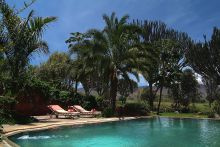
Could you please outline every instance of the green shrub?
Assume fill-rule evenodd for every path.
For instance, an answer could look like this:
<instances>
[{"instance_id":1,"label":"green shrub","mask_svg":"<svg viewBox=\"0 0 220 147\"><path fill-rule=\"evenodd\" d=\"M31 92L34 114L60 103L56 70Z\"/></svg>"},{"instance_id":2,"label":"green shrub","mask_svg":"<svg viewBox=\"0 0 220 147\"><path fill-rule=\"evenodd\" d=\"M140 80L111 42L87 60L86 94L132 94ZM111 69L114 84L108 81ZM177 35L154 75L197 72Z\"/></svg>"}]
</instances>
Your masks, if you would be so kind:
<instances>
[{"instance_id":1,"label":"green shrub","mask_svg":"<svg viewBox=\"0 0 220 147\"><path fill-rule=\"evenodd\" d=\"M16 113L12 115L13 121L12 123L21 124L27 124L35 122L39 122L38 121L36 118L29 116L20 114L16 114Z\"/></svg>"},{"instance_id":2,"label":"green shrub","mask_svg":"<svg viewBox=\"0 0 220 147\"><path fill-rule=\"evenodd\" d=\"M77 93L78 94L70 94L66 101L67 102L66 105L80 105L84 107L86 109L90 110L95 108L96 110L98 107L98 103L97 105L96 97L89 95L91 96L85 96L81 94Z\"/></svg>"},{"instance_id":3,"label":"green shrub","mask_svg":"<svg viewBox=\"0 0 220 147\"><path fill-rule=\"evenodd\" d=\"M173 107L170 105L164 105L162 104L160 108L160 111L161 113L166 112L174 112L175 111Z\"/></svg>"},{"instance_id":4,"label":"green shrub","mask_svg":"<svg viewBox=\"0 0 220 147\"><path fill-rule=\"evenodd\" d=\"M149 89L142 89L141 92L140 98L143 100L148 101L149 101L150 93Z\"/></svg>"},{"instance_id":5,"label":"green shrub","mask_svg":"<svg viewBox=\"0 0 220 147\"><path fill-rule=\"evenodd\" d=\"M97 104L96 98L94 96L90 95L91 96L84 96L83 102L82 105L83 107L89 110L94 109L95 108L96 110L98 105Z\"/></svg>"},{"instance_id":6,"label":"green shrub","mask_svg":"<svg viewBox=\"0 0 220 147\"><path fill-rule=\"evenodd\" d=\"M189 107L184 107L186 106L180 108L180 112L185 113L190 113L190 111Z\"/></svg>"},{"instance_id":7,"label":"green shrub","mask_svg":"<svg viewBox=\"0 0 220 147\"><path fill-rule=\"evenodd\" d=\"M189 112L192 113L198 113L199 111L197 107L193 104L194 105L189 106Z\"/></svg>"},{"instance_id":8,"label":"green shrub","mask_svg":"<svg viewBox=\"0 0 220 147\"><path fill-rule=\"evenodd\" d=\"M201 98L200 103L205 103L208 102L204 99L202 99Z\"/></svg>"},{"instance_id":9,"label":"green shrub","mask_svg":"<svg viewBox=\"0 0 220 147\"><path fill-rule=\"evenodd\" d=\"M13 109L12 109L15 104L16 104L16 100L13 98L5 96L0 96L0 124L11 122L13 122L12 114L14 113Z\"/></svg>"},{"instance_id":10,"label":"green shrub","mask_svg":"<svg viewBox=\"0 0 220 147\"><path fill-rule=\"evenodd\" d=\"M59 90L55 88L51 87L49 91L49 95L48 93L50 99L53 100L59 100L60 98L59 94Z\"/></svg>"},{"instance_id":11,"label":"green shrub","mask_svg":"<svg viewBox=\"0 0 220 147\"><path fill-rule=\"evenodd\" d=\"M201 114L208 115L212 110L209 105L208 103L197 103L196 105L195 103L196 108L198 111L199 112L200 112Z\"/></svg>"},{"instance_id":12,"label":"green shrub","mask_svg":"<svg viewBox=\"0 0 220 147\"><path fill-rule=\"evenodd\" d=\"M212 104L211 109L212 107L212 111L218 114L220 114L220 102L217 100L215 100Z\"/></svg>"},{"instance_id":13,"label":"green shrub","mask_svg":"<svg viewBox=\"0 0 220 147\"><path fill-rule=\"evenodd\" d=\"M215 118L215 113L212 111L207 114L208 118Z\"/></svg>"},{"instance_id":14,"label":"green shrub","mask_svg":"<svg viewBox=\"0 0 220 147\"><path fill-rule=\"evenodd\" d=\"M106 108L102 111L102 116L105 117L113 117L114 115L114 110L113 112L112 108L108 107Z\"/></svg>"},{"instance_id":15,"label":"green shrub","mask_svg":"<svg viewBox=\"0 0 220 147\"><path fill-rule=\"evenodd\" d=\"M127 97L121 96L119 98L119 102L120 100L122 104L125 104L127 99Z\"/></svg>"},{"instance_id":16,"label":"green shrub","mask_svg":"<svg viewBox=\"0 0 220 147\"><path fill-rule=\"evenodd\" d=\"M69 100L71 96L70 97L70 92L68 91L58 91L58 98L56 100L60 102L61 104L66 105L64 104L68 103Z\"/></svg>"},{"instance_id":17,"label":"green shrub","mask_svg":"<svg viewBox=\"0 0 220 147\"><path fill-rule=\"evenodd\" d=\"M109 100L107 99L103 96L99 96L95 98L97 99L96 100L98 109L102 111L103 110L108 107L109 107Z\"/></svg>"},{"instance_id":18,"label":"green shrub","mask_svg":"<svg viewBox=\"0 0 220 147\"><path fill-rule=\"evenodd\" d=\"M96 97L97 106L102 110L103 110L104 106L103 108L104 104L104 97L100 96Z\"/></svg>"},{"instance_id":19,"label":"green shrub","mask_svg":"<svg viewBox=\"0 0 220 147\"><path fill-rule=\"evenodd\" d=\"M149 111L149 108L146 104L142 103L127 103L127 105L126 103L124 107L123 114L126 116L140 116L147 115Z\"/></svg>"},{"instance_id":20,"label":"green shrub","mask_svg":"<svg viewBox=\"0 0 220 147\"><path fill-rule=\"evenodd\" d=\"M84 97L82 94L78 93L74 94L72 94L70 99L70 103L73 104L77 104L81 105L83 103Z\"/></svg>"},{"instance_id":21,"label":"green shrub","mask_svg":"<svg viewBox=\"0 0 220 147\"><path fill-rule=\"evenodd\" d=\"M70 96L70 92L68 91L60 91L59 94L60 99L61 98L68 99Z\"/></svg>"},{"instance_id":22,"label":"green shrub","mask_svg":"<svg viewBox=\"0 0 220 147\"><path fill-rule=\"evenodd\" d=\"M46 98L50 97L50 91L52 87L46 82L44 81L42 81L36 78L32 78L30 79L26 82L24 87L23 88L20 92L20 95L29 96L30 96L34 93L36 93L40 95L44 96L44 98Z\"/></svg>"}]
</instances>

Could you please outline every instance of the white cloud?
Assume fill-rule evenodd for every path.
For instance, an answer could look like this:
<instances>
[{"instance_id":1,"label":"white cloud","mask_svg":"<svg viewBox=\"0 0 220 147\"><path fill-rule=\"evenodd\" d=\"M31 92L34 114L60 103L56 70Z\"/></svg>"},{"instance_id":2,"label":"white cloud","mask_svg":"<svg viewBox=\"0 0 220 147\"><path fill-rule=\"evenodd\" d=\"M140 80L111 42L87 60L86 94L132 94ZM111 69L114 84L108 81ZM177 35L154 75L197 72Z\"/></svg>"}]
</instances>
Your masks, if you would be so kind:
<instances>
[{"instance_id":1,"label":"white cloud","mask_svg":"<svg viewBox=\"0 0 220 147\"><path fill-rule=\"evenodd\" d=\"M204 84L202 80L202 76L196 73L195 72L195 76L199 84Z\"/></svg>"}]
</instances>

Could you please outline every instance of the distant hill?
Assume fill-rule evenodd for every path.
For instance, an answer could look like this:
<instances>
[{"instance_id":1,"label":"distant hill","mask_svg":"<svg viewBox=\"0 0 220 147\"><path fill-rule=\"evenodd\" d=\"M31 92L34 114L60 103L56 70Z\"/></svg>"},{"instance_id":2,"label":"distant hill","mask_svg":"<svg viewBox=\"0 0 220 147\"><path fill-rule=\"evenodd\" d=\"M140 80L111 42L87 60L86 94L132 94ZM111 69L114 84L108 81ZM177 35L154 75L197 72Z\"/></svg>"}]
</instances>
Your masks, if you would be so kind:
<instances>
[{"instance_id":1,"label":"distant hill","mask_svg":"<svg viewBox=\"0 0 220 147\"><path fill-rule=\"evenodd\" d=\"M141 93L143 90L144 89L148 88L148 86L140 86L137 88L133 90L135 91L131 94L129 96L130 99L140 98ZM207 94L206 95L206 90L205 85L201 84L198 86L199 93L201 94L202 98L205 98ZM169 89L165 88L163 90L163 95L165 98L168 94L168 90ZM78 91L78 92L83 93L84 93L84 89L83 88L79 88ZM96 95L96 92L94 91L92 91L92 94ZM159 95L159 90L158 93Z\"/></svg>"},{"instance_id":2,"label":"distant hill","mask_svg":"<svg viewBox=\"0 0 220 147\"><path fill-rule=\"evenodd\" d=\"M129 96L129 98L135 98L139 97L142 90L148 88L148 86L141 86L134 90L134 93ZM198 92L201 94L202 98L205 98L207 94L206 93L206 89L205 85L201 84L198 86ZM168 89L167 88L163 88L163 92L162 93L164 97L165 95L165 98L168 94ZM159 91L156 93L159 94Z\"/></svg>"}]
</instances>

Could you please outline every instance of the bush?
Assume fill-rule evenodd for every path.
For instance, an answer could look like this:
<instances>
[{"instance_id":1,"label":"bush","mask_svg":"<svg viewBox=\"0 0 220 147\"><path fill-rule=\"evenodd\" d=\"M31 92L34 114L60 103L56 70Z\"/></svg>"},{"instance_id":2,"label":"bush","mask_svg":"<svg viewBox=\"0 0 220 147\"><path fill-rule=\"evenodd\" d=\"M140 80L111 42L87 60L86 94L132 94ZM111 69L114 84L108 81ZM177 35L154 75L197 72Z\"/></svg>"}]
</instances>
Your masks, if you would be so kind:
<instances>
[{"instance_id":1,"label":"bush","mask_svg":"<svg viewBox=\"0 0 220 147\"><path fill-rule=\"evenodd\" d=\"M13 110L15 103L16 105L16 100L13 98L0 96L0 125L3 124L12 124L16 123L19 124L30 123L36 120L37 119L32 118L32 117L20 115L15 112L14 109Z\"/></svg>"},{"instance_id":2,"label":"bush","mask_svg":"<svg viewBox=\"0 0 220 147\"><path fill-rule=\"evenodd\" d=\"M13 121L10 123L23 124L27 124L35 122L39 122L38 121L37 119L33 117L20 114L12 114Z\"/></svg>"},{"instance_id":3,"label":"bush","mask_svg":"<svg viewBox=\"0 0 220 147\"><path fill-rule=\"evenodd\" d=\"M120 100L122 104L125 104L127 100L127 97L121 96L119 98L119 102Z\"/></svg>"},{"instance_id":4,"label":"bush","mask_svg":"<svg viewBox=\"0 0 220 147\"><path fill-rule=\"evenodd\" d=\"M68 91L60 91L59 94L60 99L61 98L68 99L70 96L70 92Z\"/></svg>"},{"instance_id":5,"label":"bush","mask_svg":"<svg viewBox=\"0 0 220 147\"><path fill-rule=\"evenodd\" d=\"M123 113L125 116L143 116L148 114L149 110L147 105L142 103L129 103L125 104L124 108Z\"/></svg>"},{"instance_id":6,"label":"bush","mask_svg":"<svg viewBox=\"0 0 220 147\"><path fill-rule=\"evenodd\" d=\"M114 110L113 112L112 108L108 107L106 108L102 111L102 116L105 117L110 117L114 116Z\"/></svg>"},{"instance_id":7,"label":"bush","mask_svg":"<svg viewBox=\"0 0 220 147\"><path fill-rule=\"evenodd\" d=\"M150 93L149 89L142 89L141 92L140 98L145 101L148 101L149 102Z\"/></svg>"},{"instance_id":8,"label":"bush","mask_svg":"<svg viewBox=\"0 0 220 147\"><path fill-rule=\"evenodd\" d=\"M64 104L68 103L69 99L70 99L71 95L69 91L58 91L58 99L57 100L63 104L66 105Z\"/></svg>"},{"instance_id":9,"label":"bush","mask_svg":"<svg viewBox=\"0 0 220 147\"><path fill-rule=\"evenodd\" d=\"M206 100L205 99L201 99L200 102L201 103L206 103Z\"/></svg>"},{"instance_id":10,"label":"bush","mask_svg":"<svg viewBox=\"0 0 220 147\"><path fill-rule=\"evenodd\" d=\"M161 104L160 109L160 111L161 113L166 112L174 112L175 110L174 106L173 108L172 105L165 105Z\"/></svg>"},{"instance_id":11,"label":"bush","mask_svg":"<svg viewBox=\"0 0 220 147\"><path fill-rule=\"evenodd\" d=\"M212 107L212 111L218 114L220 114L220 102L216 100L213 102L211 109Z\"/></svg>"},{"instance_id":12,"label":"bush","mask_svg":"<svg viewBox=\"0 0 220 147\"><path fill-rule=\"evenodd\" d=\"M44 98L46 98L50 97L50 93L51 93L50 91L52 88L47 82L39 80L40 79L34 78L32 78L28 80L25 84L23 88L20 92L21 97L22 95L26 96L30 96L34 93L36 93L40 95L44 96Z\"/></svg>"},{"instance_id":13,"label":"bush","mask_svg":"<svg viewBox=\"0 0 220 147\"><path fill-rule=\"evenodd\" d=\"M84 108L90 110L95 108L96 109L97 109L97 105L98 107L96 100L97 99L93 96L92 95L88 96L84 96L83 102L82 105Z\"/></svg>"},{"instance_id":14,"label":"bush","mask_svg":"<svg viewBox=\"0 0 220 147\"><path fill-rule=\"evenodd\" d=\"M66 105L72 105L72 104L76 105L80 105L84 107L86 109L90 110L95 108L96 110L98 107L98 105L95 97L91 95L89 96L85 96L81 94L77 93L78 94L70 94L70 96L71 97L67 98L67 102Z\"/></svg>"},{"instance_id":15,"label":"bush","mask_svg":"<svg viewBox=\"0 0 220 147\"><path fill-rule=\"evenodd\" d=\"M105 108L104 103L104 97L100 96L98 96L97 98L96 96L97 107L98 107L102 110Z\"/></svg>"},{"instance_id":16,"label":"bush","mask_svg":"<svg viewBox=\"0 0 220 147\"><path fill-rule=\"evenodd\" d=\"M12 117L13 111L13 109L12 109L16 102L17 101L13 98L5 96L0 96L0 124L11 122L13 121Z\"/></svg>"},{"instance_id":17,"label":"bush","mask_svg":"<svg viewBox=\"0 0 220 147\"><path fill-rule=\"evenodd\" d=\"M83 103L84 97L82 94L78 93L74 94L71 94L71 96L69 102L71 104L77 104L81 105Z\"/></svg>"},{"instance_id":18,"label":"bush","mask_svg":"<svg viewBox=\"0 0 220 147\"><path fill-rule=\"evenodd\" d=\"M193 104L192 106L189 106L189 112L192 113L198 113L199 111L197 107Z\"/></svg>"},{"instance_id":19,"label":"bush","mask_svg":"<svg viewBox=\"0 0 220 147\"><path fill-rule=\"evenodd\" d=\"M189 107L184 107L186 106L182 107L181 107L180 111L183 113L189 113L190 111Z\"/></svg>"},{"instance_id":20,"label":"bush","mask_svg":"<svg viewBox=\"0 0 220 147\"><path fill-rule=\"evenodd\" d=\"M96 100L98 109L102 111L103 110L108 107L109 107L109 100L107 99L103 96L99 96L95 98L97 99Z\"/></svg>"},{"instance_id":21,"label":"bush","mask_svg":"<svg viewBox=\"0 0 220 147\"><path fill-rule=\"evenodd\" d=\"M58 102L60 98L59 94L60 96L59 92L60 93L58 89L51 87L48 94L51 100L58 100Z\"/></svg>"},{"instance_id":22,"label":"bush","mask_svg":"<svg viewBox=\"0 0 220 147\"><path fill-rule=\"evenodd\" d=\"M212 111L207 114L208 116L208 118L215 118L215 113Z\"/></svg>"}]
</instances>

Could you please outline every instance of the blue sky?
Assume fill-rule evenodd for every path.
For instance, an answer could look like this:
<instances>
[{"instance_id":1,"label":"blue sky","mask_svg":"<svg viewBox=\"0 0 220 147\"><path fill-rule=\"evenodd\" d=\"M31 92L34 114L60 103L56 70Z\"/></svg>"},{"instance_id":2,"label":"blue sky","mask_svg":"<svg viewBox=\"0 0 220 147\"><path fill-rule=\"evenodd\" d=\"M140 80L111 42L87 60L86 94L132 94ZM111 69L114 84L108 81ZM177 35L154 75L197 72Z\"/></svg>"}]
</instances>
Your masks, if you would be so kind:
<instances>
[{"instance_id":1,"label":"blue sky","mask_svg":"<svg viewBox=\"0 0 220 147\"><path fill-rule=\"evenodd\" d=\"M43 38L48 42L50 49L51 54L56 51L62 51L64 52L68 50L65 41L69 36L70 32L84 32L89 29L93 28L97 28L102 29L104 25L102 18L103 13L110 15L114 10L119 17L126 14L130 14L130 22L132 19L153 20L160 20L164 22L169 26L174 28L180 31L186 32L194 39L198 41L203 39L203 34L210 35L214 26L220 27L220 10L219 8L220 4L220 0L150 0L37 0L31 7L21 15L26 16L30 9L34 9L37 16L54 16L58 17L58 21L50 25L45 32ZM47 60L49 55L35 55L31 62L33 64L39 64ZM21 8L23 4L24 0L5 0L12 6L16 6L16 8ZM142 77L139 85L145 84L145 83Z\"/></svg>"}]
</instances>

